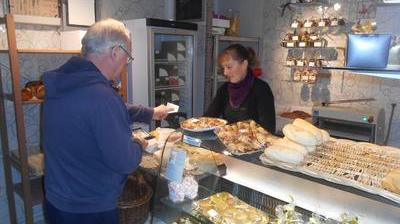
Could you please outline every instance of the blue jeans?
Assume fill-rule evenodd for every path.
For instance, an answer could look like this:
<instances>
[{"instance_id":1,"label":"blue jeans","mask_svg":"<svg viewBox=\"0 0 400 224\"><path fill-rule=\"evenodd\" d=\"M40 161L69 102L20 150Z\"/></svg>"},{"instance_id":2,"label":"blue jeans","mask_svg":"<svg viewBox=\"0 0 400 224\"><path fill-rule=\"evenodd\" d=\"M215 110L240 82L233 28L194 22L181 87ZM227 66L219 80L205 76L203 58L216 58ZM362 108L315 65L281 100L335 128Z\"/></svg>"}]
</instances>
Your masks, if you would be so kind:
<instances>
[{"instance_id":1,"label":"blue jeans","mask_svg":"<svg viewBox=\"0 0 400 224\"><path fill-rule=\"evenodd\" d=\"M103 212L93 213L73 213L62 211L53 206L49 201L45 200L45 207L46 207L48 223L51 224L118 224L119 222L118 209Z\"/></svg>"}]
</instances>

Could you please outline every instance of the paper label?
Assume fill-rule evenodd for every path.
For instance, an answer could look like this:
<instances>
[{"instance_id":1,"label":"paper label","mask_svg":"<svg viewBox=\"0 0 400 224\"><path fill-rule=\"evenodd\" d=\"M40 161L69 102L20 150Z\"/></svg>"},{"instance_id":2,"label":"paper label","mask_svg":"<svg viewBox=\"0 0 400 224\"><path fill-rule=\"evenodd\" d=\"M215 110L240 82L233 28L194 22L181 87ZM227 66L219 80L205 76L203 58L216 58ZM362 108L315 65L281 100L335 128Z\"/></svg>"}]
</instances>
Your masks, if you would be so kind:
<instances>
[{"instance_id":1,"label":"paper label","mask_svg":"<svg viewBox=\"0 0 400 224\"><path fill-rule=\"evenodd\" d=\"M322 43L320 42L314 42L314 47L321 47L322 45Z\"/></svg>"},{"instance_id":2,"label":"paper label","mask_svg":"<svg viewBox=\"0 0 400 224\"><path fill-rule=\"evenodd\" d=\"M287 47L294 47L294 42L288 42L287 45Z\"/></svg>"},{"instance_id":3,"label":"paper label","mask_svg":"<svg viewBox=\"0 0 400 224\"><path fill-rule=\"evenodd\" d=\"M179 105L178 105L171 103L168 102L166 106L167 106L167 107L172 109L172 111L167 112L169 113L174 113L178 112L179 108Z\"/></svg>"},{"instance_id":4,"label":"paper label","mask_svg":"<svg viewBox=\"0 0 400 224\"><path fill-rule=\"evenodd\" d=\"M183 136L183 140L182 140L184 143L198 147L200 147L201 143L202 143L201 139L195 138L190 136L184 135Z\"/></svg>"},{"instance_id":5,"label":"paper label","mask_svg":"<svg viewBox=\"0 0 400 224\"><path fill-rule=\"evenodd\" d=\"M185 164L186 156L186 151L173 149L171 151L169 160L167 164L166 173L166 178L171 181L178 182L180 183L182 181Z\"/></svg>"}]
</instances>

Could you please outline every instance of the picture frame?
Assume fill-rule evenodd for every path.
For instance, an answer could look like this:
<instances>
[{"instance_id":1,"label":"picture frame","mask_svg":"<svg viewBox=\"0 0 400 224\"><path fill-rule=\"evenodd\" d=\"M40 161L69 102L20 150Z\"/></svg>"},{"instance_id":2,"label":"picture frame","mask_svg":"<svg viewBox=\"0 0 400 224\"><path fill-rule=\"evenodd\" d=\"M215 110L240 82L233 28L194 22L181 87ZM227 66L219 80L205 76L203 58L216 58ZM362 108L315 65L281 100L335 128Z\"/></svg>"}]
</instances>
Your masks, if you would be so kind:
<instances>
[{"instance_id":1,"label":"picture frame","mask_svg":"<svg viewBox=\"0 0 400 224\"><path fill-rule=\"evenodd\" d=\"M88 27L95 23L96 13L96 0L67 0L67 16L66 14L67 21L67 25L69 26L73 26Z\"/></svg>"}]
</instances>

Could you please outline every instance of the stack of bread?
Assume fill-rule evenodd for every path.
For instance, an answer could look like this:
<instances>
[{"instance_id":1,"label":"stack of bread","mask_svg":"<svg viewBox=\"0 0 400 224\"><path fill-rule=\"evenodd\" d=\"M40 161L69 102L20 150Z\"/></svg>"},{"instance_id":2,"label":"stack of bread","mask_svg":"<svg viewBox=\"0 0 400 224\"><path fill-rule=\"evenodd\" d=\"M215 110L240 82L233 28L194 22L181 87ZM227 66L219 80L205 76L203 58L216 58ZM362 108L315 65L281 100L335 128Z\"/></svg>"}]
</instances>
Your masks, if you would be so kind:
<instances>
[{"instance_id":1,"label":"stack of bread","mask_svg":"<svg viewBox=\"0 0 400 224\"><path fill-rule=\"evenodd\" d=\"M329 133L326 131L318 128L313 125L307 121L300 119L295 119L292 124L288 124L284 126L283 131L285 137L277 140L272 143L272 145L265 149L264 153L267 158L273 160L291 164L299 164L303 161L305 156L310 152L315 151L317 145L319 145L329 140L330 138Z\"/></svg>"},{"instance_id":2,"label":"stack of bread","mask_svg":"<svg viewBox=\"0 0 400 224\"><path fill-rule=\"evenodd\" d=\"M27 83L26 83L25 87L21 90L21 96L23 101L36 100L40 99L44 99L45 93L45 89L43 81L31 81Z\"/></svg>"}]
</instances>

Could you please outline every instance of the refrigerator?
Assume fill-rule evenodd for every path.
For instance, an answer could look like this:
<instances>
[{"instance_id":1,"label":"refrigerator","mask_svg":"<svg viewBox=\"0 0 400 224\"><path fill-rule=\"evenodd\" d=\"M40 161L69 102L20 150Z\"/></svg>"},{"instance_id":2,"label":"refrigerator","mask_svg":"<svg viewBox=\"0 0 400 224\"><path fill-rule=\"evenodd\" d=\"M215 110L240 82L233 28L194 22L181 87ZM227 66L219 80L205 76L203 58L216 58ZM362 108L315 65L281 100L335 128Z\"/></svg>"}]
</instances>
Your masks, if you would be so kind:
<instances>
[{"instance_id":1,"label":"refrigerator","mask_svg":"<svg viewBox=\"0 0 400 224\"><path fill-rule=\"evenodd\" d=\"M133 104L154 107L162 104L171 103L179 105L179 112L185 113L187 117L192 117L194 101L193 93L196 92L196 82L201 81L196 79L196 69L197 24L186 22L181 22L148 18L123 21L131 33L132 45L132 55L134 59L128 66L128 73L127 90L128 102ZM145 129L157 127L155 122L149 127L144 126ZM166 126L162 123L157 126Z\"/></svg>"}]
</instances>

